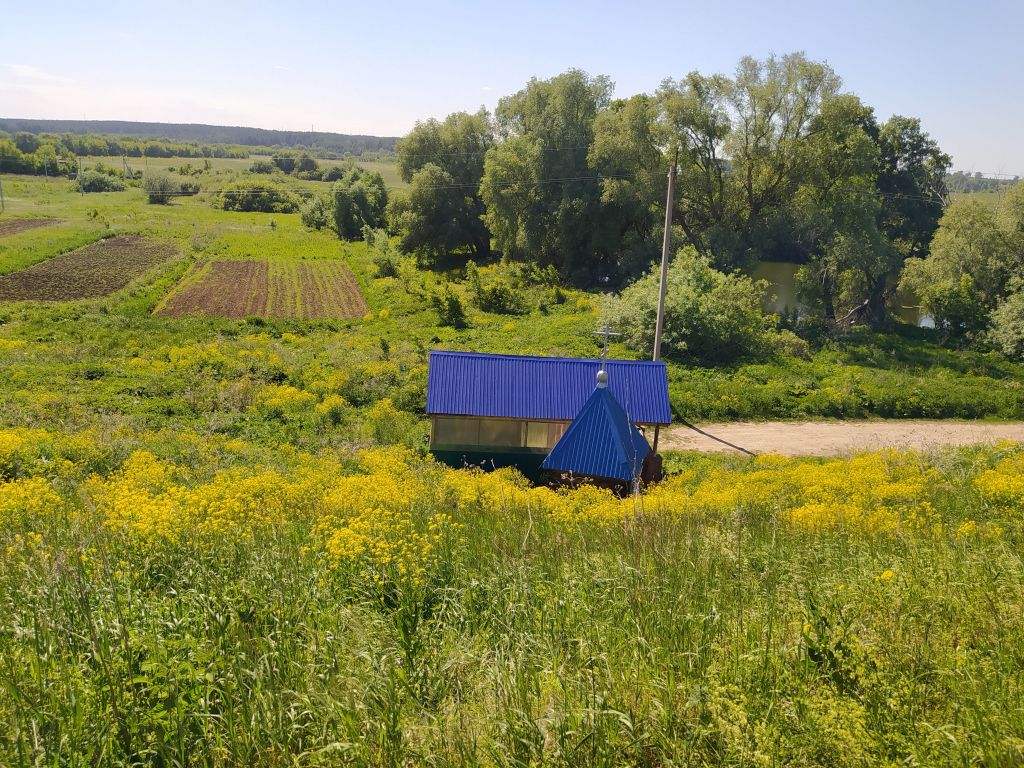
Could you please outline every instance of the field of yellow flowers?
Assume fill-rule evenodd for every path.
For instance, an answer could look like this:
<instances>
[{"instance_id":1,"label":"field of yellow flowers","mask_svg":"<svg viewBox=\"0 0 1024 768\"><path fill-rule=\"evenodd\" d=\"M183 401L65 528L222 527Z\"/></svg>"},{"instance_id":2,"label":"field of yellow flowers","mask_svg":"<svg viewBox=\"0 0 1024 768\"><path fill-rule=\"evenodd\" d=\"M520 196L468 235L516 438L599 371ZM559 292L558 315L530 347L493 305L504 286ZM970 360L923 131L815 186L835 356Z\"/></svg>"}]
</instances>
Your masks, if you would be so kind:
<instances>
[{"instance_id":1,"label":"field of yellow flowers","mask_svg":"<svg viewBox=\"0 0 1024 768\"><path fill-rule=\"evenodd\" d=\"M513 473L476 474L443 468L403 448L361 450L331 458L286 446L272 450L242 439L171 431L94 430L70 433L39 429L0 429L0 765L744 765L1011 765L1024 763L1024 526L1024 448L1012 444L927 455L882 452L835 460L676 458L672 479L636 497L621 500L591 487L562 492L530 487ZM262 402L286 409L291 395L282 389Z\"/></svg>"}]
</instances>

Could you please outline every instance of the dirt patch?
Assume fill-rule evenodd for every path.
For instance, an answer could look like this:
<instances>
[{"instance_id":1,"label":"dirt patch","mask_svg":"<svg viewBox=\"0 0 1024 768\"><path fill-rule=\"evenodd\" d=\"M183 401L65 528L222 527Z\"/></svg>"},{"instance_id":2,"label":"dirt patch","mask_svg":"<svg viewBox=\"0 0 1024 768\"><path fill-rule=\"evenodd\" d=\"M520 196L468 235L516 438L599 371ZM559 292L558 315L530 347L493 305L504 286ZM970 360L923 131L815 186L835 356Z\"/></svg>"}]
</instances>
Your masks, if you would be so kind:
<instances>
[{"instance_id":1,"label":"dirt patch","mask_svg":"<svg viewBox=\"0 0 1024 768\"><path fill-rule=\"evenodd\" d=\"M65 220L54 218L38 218L36 219L25 218L21 219L8 219L0 220L0 237L4 237L16 234L33 229L62 223Z\"/></svg>"},{"instance_id":2,"label":"dirt patch","mask_svg":"<svg viewBox=\"0 0 1024 768\"><path fill-rule=\"evenodd\" d=\"M342 319L360 317L366 313L367 307L354 276L347 266L338 262L314 261L217 260L199 265L179 285L156 312L158 316L175 317L198 315L239 319L248 317L317 319L322 318Z\"/></svg>"},{"instance_id":3,"label":"dirt patch","mask_svg":"<svg viewBox=\"0 0 1024 768\"><path fill-rule=\"evenodd\" d=\"M106 296L122 288L141 274L176 255L177 251L171 244L151 240L137 235L122 235L97 242L86 247L57 256L34 266L0 277L0 301L65 301Z\"/></svg>"},{"instance_id":4,"label":"dirt patch","mask_svg":"<svg viewBox=\"0 0 1024 768\"><path fill-rule=\"evenodd\" d=\"M698 425L694 428L675 426L661 432L658 450L685 450L707 452L775 453L792 456L832 456L886 448L927 450L950 445L991 444L1003 439L1024 442L1024 423L887 420L863 422L801 422L725 423Z\"/></svg>"}]
</instances>

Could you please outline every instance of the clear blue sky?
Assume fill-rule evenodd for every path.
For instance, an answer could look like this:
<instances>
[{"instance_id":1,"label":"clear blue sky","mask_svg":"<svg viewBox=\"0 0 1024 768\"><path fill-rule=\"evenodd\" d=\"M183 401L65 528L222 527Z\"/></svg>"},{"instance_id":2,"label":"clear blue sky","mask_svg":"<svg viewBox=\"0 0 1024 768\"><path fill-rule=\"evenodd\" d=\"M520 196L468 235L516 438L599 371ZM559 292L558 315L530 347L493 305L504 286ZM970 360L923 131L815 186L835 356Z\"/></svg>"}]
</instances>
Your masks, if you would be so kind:
<instances>
[{"instance_id":1,"label":"clear blue sky","mask_svg":"<svg viewBox=\"0 0 1024 768\"><path fill-rule=\"evenodd\" d=\"M831 65L883 121L894 113L920 117L925 127L953 157L955 169L1024 174L1024 62L1019 47L1024 26L1024 0L888 0L769 2L564 2L525 0L502 3L460 2L208 2L59 2L13 3L2 13L0 59L0 116L194 122L401 136L419 119L496 104L498 97L518 90L531 76L548 77L574 66L613 78L618 96L654 90L662 79L691 71L731 73L740 56L802 51Z\"/></svg>"}]
</instances>

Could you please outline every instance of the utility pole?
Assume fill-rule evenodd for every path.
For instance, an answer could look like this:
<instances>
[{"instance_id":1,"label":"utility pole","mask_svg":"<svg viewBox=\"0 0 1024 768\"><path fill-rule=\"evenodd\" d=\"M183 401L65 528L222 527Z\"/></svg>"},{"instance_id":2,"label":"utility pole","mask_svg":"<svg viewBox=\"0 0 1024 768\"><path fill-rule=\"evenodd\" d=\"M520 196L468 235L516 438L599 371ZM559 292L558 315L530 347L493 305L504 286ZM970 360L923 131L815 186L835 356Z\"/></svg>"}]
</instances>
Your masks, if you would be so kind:
<instances>
[{"instance_id":1,"label":"utility pole","mask_svg":"<svg viewBox=\"0 0 1024 768\"><path fill-rule=\"evenodd\" d=\"M81 194L84 198L84 187L82 177L82 169L81 158L80 156L77 158L78 162L78 181L80 189Z\"/></svg>"},{"instance_id":2,"label":"utility pole","mask_svg":"<svg viewBox=\"0 0 1024 768\"><path fill-rule=\"evenodd\" d=\"M667 284L667 275L671 241L671 232L674 189L674 184L677 172L678 149L674 154L673 162L668 174L667 198L666 203L660 278L659 296L653 354L653 360L657 362L660 358L664 319L664 312Z\"/></svg>"},{"instance_id":3,"label":"utility pole","mask_svg":"<svg viewBox=\"0 0 1024 768\"><path fill-rule=\"evenodd\" d=\"M3 191L2 182L2 178L0 178L0 212L5 212L5 201Z\"/></svg>"},{"instance_id":4,"label":"utility pole","mask_svg":"<svg viewBox=\"0 0 1024 768\"><path fill-rule=\"evenodd\" d=\"M668 173L668 181L664 228L658 305L653 354L653 358L655 362L660 359L667 285L667 277L671 240L671 231L674 194L674 184L677 172L678 147L674 152L672 165ZM660 431L660 426L656 424L653 442L652 453L657 454Z\"/></svg>"}]
</instances>

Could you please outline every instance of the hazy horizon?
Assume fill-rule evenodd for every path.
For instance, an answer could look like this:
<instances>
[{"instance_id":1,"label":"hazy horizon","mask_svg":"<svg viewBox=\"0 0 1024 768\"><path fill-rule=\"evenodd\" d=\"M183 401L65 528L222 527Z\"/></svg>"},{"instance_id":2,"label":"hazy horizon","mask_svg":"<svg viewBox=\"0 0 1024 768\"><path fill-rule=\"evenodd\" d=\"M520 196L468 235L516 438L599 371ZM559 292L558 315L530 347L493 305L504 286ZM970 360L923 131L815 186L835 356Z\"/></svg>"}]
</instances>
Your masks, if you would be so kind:
<instances>
[{"instance_id":1,"label":"hazy horizon","mask_svg":"<svg viewBox=\"0 0 1024 768\"><path fill-rule=\"evenodd\" d=\"M41 11L22 6L7 12L13 34L0 55L0 112L11 118L111 120L219 125L401 137L419 120L482 107L493 110L499 98L520 89L532 77L547 78L573 67L612 78L618 97L655 90L664 77L679 77L693 70L730 74L742 55L763 56L801 50L813 59L827 61L882 122L894 113L921 118L923 126L953 158L953 169L996 175L1024 174L1024 150L1016 136L1024 118L1024 103L1016 98L1022 68L1011 42L998 38L1024 26L1024 4L1001 0L982 4L868 1L855 7L833 8L803 0L778 6L736 1L711 9L693 4L641 3L625 11L606 3L543 4L530 0L508 10L454 2L434 6L219 3L212 7L186 2L171 8L144 8L118 1L95 8L60 2Z\"/></svg>"}]
</instances>

